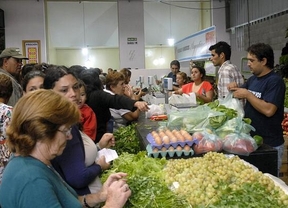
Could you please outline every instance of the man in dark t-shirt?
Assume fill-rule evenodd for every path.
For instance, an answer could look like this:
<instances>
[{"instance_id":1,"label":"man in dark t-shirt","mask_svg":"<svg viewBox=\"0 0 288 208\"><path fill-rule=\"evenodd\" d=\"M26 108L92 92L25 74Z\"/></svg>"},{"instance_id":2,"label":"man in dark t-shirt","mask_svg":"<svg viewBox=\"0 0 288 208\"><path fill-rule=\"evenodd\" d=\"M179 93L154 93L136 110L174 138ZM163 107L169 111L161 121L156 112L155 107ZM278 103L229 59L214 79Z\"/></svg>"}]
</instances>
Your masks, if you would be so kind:
<instances>
[{"instance_id":1,"label":"man in dark t-shirt","mask_svg":"<svg viewBox=\"0 0 288 208\"><path fill-rule=\"evenodd\" d=\"M252 121L251 125L255 127L256 131L251 133L251 135L259 135L263 137L264 143L269 145L278 150L278 173L281 166L284 147L284 142L281 124L284 114L285 84L282 78L272 70L274 66L274 56L273 49L268 45L263 43L259 43L250 46L247 51L248 66L253 74L241 88L235 88L235 84L229 84L228 89L234 91L233 94L235 98L246 99L246 104L244 108L245 113L245 117L250 118Z\"/></svg>"}]
</instances>

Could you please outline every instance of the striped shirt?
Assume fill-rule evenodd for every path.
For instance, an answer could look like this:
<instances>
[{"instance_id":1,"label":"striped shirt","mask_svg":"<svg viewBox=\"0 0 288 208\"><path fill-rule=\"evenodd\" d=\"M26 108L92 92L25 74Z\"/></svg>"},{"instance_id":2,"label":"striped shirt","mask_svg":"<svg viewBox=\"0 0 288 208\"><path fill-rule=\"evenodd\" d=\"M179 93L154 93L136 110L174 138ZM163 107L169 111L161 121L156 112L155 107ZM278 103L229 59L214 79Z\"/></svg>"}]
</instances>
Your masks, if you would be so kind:
<instances>
[{"instance_id":1,"label":"striped shirt","mask_svg":"<svg viewBox=\"0 0 288 208\"><path fill-rule=\"evenodd\" d=\"M218 83L217 87L218 91L218 98L223 99L221 98L225 98L228 94L229 92L227 88L227 85L232 82L236 82L239 87L244 84L244 80L240 72L235 65L232 64L230 60L228 60L224 62L219 69L218 74Z\"/></svg>"}]
</instances>

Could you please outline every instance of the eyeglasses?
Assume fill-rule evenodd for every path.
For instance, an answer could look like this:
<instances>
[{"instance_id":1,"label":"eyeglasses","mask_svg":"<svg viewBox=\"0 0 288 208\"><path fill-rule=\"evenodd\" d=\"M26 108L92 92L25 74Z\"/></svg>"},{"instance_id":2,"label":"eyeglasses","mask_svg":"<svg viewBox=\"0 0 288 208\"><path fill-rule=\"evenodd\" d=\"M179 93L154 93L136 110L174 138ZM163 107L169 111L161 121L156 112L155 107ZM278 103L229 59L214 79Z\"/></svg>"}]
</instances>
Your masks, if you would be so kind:
<instances>
[{"instance_id":1,"label":"eyeglasses","mask_svg":"<svg viewBox=\"0 0 288 208\"><path fill-rule=\"evenodd\" d=\"M12 58L18 63L22 63L22 59L11 57L10 57L7 59Z\"/></svg>"},{"instance_id":2,"label":"eyeglasses","mask_svg":"<svg viewBox=\"0 0 288 208\"><path fill-rule=\"evenodd\" d=\"M65 134L66 137L68 137L72 134L71 133L72 128L67 129L69 130L58 130L60 129L56 130L62 133Z\"/></svg>"}]
</instances>

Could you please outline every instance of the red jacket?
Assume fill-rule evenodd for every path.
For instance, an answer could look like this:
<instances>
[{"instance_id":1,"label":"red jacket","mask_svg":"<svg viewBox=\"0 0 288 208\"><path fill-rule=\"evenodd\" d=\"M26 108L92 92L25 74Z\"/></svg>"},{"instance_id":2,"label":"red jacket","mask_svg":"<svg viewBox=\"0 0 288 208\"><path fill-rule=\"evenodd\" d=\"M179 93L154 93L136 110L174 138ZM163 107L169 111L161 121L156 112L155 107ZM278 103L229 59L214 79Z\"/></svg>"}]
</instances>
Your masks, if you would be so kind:
<instances>
[{"instance_id":1,"label":"red jacket","mask_svg":"<svg viewBox=\"0 0 288 208\"><path fill-rule=\"evenodd\" d=\"M85 104L80 108L81 114L81 122L83 126L83 132L87 135L94 141L96 138L97 131L96 133L97 128L97 124L96 115L92 109L86 104Z\"/></svg>"}]
</instances>

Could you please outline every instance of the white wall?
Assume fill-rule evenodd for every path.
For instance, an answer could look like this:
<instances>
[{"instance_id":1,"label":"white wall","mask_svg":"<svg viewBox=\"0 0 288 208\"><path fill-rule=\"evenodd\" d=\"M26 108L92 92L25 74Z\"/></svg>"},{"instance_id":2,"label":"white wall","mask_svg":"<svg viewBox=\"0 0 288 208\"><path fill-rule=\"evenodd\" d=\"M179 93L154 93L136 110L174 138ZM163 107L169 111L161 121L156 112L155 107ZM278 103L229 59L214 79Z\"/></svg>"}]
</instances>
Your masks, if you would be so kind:
<instances>
[{"instance_id":1,"label":"white wall","mask_svg":"<svg viewBox=\"0 0 288 208\"><path fill-rule=\"evenodd\" d=\"M114 51L118 46L118 38L117 9L116 2L93 2L83 1L80 4L77 0L73 2L47 1L47 9L44 0L0 0L0 8L5 11L6 34L6 47L12 46L22 48L22 40L41 40L41 61L56 64L71 65L76 64L81 64L85 62L80 52L81 47L83 47L83 3L85 3L85 11L86 45L90 46L94 53L99 54L100 50L103 51L106 58L100 57L95 57L98 61L99 65L93 65L104 69L112 67L119 70L119 57L115 56L116 52ZM178 7L171 7L171 23L170 21L169 6L158 1L156 2L144 2L145 40L145 68L155 69L162 68L168 69L170 61L175 58L174 48L166 45L166 40L172 34L176 41L196 32L202 29L201 11L199 2L178 2L175 4L194 9L182 9ZM154 60L159 58L165 56L165 63L157 66L153 64ZM205 25L210 21L205 20ZM47 10L47 15L44 14Z\"/></svg>"},{"instance_id":2,"label":"white wall","mask_svg":"<svg viewBox=\"0 0 288 208\"><path fill-rule=\"evenodd\" d=\"M42 0L37 1L33 0L11 0L9 1L0 1L0 8L4 10L5 26L5 39L6 47L18 47L23 53L22 44L22 40L40 40L41 44L41 61L46 63L46 47L45 24L44 1Z\"/></svg>"}]
</instances>

